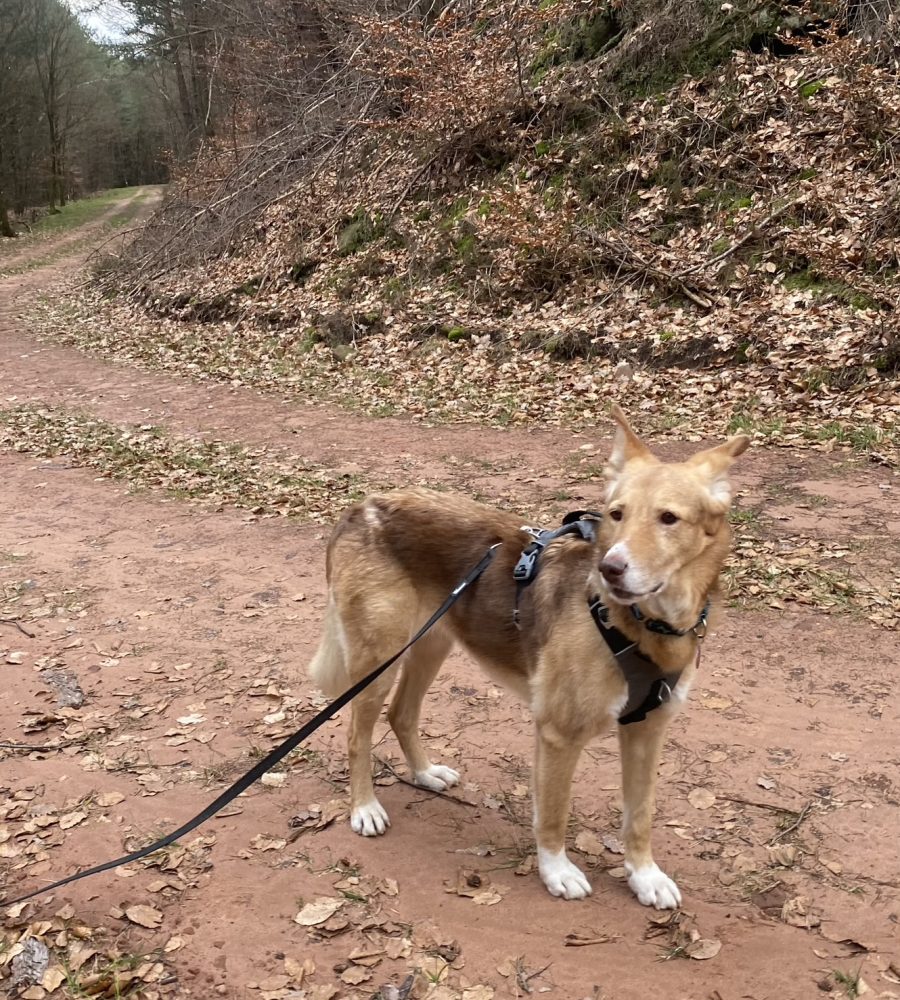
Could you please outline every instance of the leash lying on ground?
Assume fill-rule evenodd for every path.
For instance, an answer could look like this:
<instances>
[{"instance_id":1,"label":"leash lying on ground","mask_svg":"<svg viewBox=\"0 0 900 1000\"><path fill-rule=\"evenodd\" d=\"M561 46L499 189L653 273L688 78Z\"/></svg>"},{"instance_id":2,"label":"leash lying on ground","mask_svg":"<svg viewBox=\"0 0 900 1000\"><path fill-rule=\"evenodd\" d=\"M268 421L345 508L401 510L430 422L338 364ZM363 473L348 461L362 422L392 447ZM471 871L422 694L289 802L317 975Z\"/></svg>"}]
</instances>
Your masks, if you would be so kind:
<instances>
[{"instance_id":1,"label":"leash lying on ground","mask_svg":"<svg viewBox=\"0 0 900 1000\"><path fill-rule=\"evenodd\" d=\"M445 615L461 596L482 574L492 562L500 542L490 547L481 559L454 588L442 604L402 649L333 701L262 759L198 814L174 831L145 847L105 863L74 874L14 899L0 904L5 907L18 904L34 897L57 889L79 880L141 859L170 845L205 822L244 791L285 757L391 666L441 618Z\"/></svg>"}]
</instances>

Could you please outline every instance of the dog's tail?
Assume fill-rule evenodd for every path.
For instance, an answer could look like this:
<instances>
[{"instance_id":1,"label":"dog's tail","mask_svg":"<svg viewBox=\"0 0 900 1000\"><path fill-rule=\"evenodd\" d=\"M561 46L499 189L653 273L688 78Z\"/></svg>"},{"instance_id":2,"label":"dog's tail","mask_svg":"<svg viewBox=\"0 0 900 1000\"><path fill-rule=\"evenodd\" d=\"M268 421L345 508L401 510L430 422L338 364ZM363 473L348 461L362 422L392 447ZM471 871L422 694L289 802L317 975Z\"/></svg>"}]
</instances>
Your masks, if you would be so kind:
<instances>
[{"instance_id":1,"label":"dog's tail","mask_svg":"<svg viewBox=\"0 0 900 1000\"><path fill-rule=\"evenodd\" d=\"M349 687L351 681L345 654L345 644L343 640L343 630L338 609L334 602L330 600L326 610L324 622L324 632L318 649L309 665L309 673L312 680L328 699L336 697Z\"/></svg>"}]
</instances>

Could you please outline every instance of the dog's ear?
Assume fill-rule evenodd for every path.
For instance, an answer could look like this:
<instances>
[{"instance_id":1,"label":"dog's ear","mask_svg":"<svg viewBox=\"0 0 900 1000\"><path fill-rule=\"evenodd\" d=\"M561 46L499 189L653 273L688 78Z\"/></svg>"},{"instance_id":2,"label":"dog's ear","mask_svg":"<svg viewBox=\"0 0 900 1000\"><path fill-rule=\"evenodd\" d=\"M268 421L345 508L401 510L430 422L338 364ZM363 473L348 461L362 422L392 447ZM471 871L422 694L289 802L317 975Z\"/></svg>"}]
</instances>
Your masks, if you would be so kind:
<instances>
[{"instance_id":1,"label":"dog's ear","mask_svg":"<svg viewBox=\"0 0 900 1000\"><path fill-rule=\"evenodd\" d=\"M636 460L655 463L658 461L632 429L624 413L618 405L614 403L611 408L611 414L617 425L612 450L606 470L607 477L611 480L616 479L628 463Z\"/></svg>"},{"instance_id":2,"label":"dog's ear","mask_svg":"<svg viewBox=\"0 0 900 1000\"><path fill-rule=\"evenodd\" d=\"M697 468L709 477L708 488L713 505L718 511L725 512L731 501L731 488L728 476L728 471L736 458L744 452L749 445L750 439L745 435L736 435L720 445L697 453L688 460L687 464Z\"/></svg>"}]
</instances>

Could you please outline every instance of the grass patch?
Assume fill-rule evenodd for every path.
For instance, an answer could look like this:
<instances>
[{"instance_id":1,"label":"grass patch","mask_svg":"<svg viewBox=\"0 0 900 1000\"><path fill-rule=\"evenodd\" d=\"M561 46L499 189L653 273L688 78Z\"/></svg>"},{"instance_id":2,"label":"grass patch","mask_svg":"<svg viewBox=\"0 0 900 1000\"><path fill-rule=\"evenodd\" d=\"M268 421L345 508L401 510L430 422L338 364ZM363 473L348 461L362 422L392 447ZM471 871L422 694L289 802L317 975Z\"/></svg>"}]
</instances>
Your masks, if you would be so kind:
<instances>
[{"instance_id":1,"label":"grass patch","mask_svg":"<svg viewBox=\"0 0 900 1000\"><path fill-rule=\"evenodd\" d=\"M64 257L70 256L93 247L104 235L111 235L134 219L139 211L149 192L145 191L129 200L119 211L109 216L100 227L73 241L69 241L58 247L54 247L48 238L59 233L58 229L50 233L43 233L6 242L14 249L32 249L36 254L8 268L0 267L0 277L20 274L52 263ZM110 205L122 200L121 190L130 190L133 195L133 189L117 189L119 197L104 201L101 209L83 213L79 221L66 225L65 230L78 228L100 217L108 210ZM3 258L4 243L0 243L0 263ZM45 243L50 243L45 253L40 252Z\"/></svg>"},{"instance_id":2,"label":"grass patch","mask_svg":"<svg viewBox=\"0 0 900 1000\"><path fill-rule=\"evenodd\" d=\"M58 211L45 215L33 225L31 233L15 240L0 241L0 248L7 247L18 248L31 239L38 239L45 236L54 235L79 227L96 219L114 204L131 196L139 189L136 188L118 188L105 191L89 197L72 201Z\"/></svg>"}]
</instances>

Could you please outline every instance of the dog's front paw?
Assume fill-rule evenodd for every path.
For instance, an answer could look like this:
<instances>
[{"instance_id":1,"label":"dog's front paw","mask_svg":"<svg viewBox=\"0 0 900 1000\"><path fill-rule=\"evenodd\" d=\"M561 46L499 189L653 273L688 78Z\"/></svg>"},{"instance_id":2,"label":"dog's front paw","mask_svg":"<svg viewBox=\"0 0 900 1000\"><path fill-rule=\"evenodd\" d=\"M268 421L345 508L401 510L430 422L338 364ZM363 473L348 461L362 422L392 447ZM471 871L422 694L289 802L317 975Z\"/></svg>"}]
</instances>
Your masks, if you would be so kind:
<instances>
[{"instance_id":1,"label":"dog's front paw","mask_svg":"<svg viewBox=\"0 0 900 1000\"><path fill-rule=\"evenodd\" d=\"M458 784L460 777L458 772L446 766L431 764L427 769L415 772L414 779L416 784L432 791L443 791Z\"/></svg>"},{"instance_id":2,"label":"dog's front paw","mask_svg":"<svg viewBox=\"0 0 900 1000\"><path fill-rule=\"evenodd\" d=\"M567 899L581 899L591 894L592 888L584 873L569 860L564 850L556 854L538 847L538 858L539 872L542 880L550 893L555 896Z\"/></svg>"},{"instance_id":3,"label":"dog's front paw","mask_svg":"<svg viewBox=\"0 0 900 1000\"><path fill-rule=\"evenodd\" d=\"M628 874L628 882L629 886L643 905L652 906L658 909L677 909L681 903L681 894L675 882L670 878L654 863L635 868L626 862L625 867Z\"/></svg>"},{"instance_id":4,"label":"dog's front paw","mask_svg":"<svg viewBox=\"0 0 900 1000\"><path fill-rule=\"evenodd\" d=\"M352 809L351 814L351 827L354 832L363 836L375 836L383 834L390 825L390 821L387 812L377 799L373 799L372 801Z\"/></svg>"}]
</instances>

